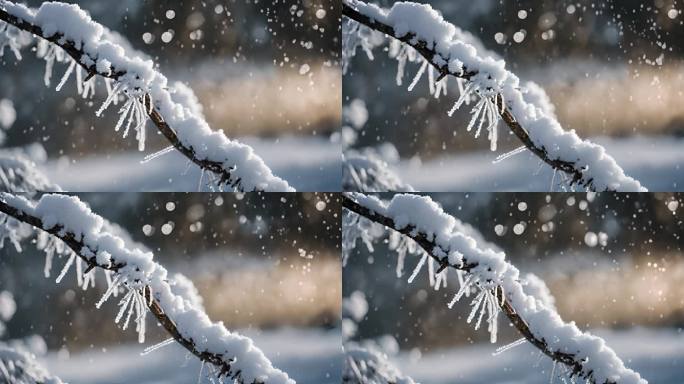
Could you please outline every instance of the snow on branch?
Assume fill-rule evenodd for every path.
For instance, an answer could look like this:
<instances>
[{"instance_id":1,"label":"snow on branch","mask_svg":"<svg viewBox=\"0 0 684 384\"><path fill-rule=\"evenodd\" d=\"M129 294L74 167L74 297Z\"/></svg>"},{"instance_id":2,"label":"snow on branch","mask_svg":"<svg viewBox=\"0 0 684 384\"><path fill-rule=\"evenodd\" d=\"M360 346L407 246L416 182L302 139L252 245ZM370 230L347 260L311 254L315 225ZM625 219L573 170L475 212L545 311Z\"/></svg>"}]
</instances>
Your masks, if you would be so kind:
<instances>
[{"instance_id":1,"label":"snow on branch","mask_svg":"<svg viewBox=\"0 0 684 384\"><path fill-rule=\"evenodd\" d=\"M37 165L19 149L2 149L0 152L0 192L25 192L48 191L58 191L61 189L49 181L47 177L39 171Z\"/></svg>"},{"instance_id":2,"label":"snow on branch","mask_svg":"<svg viewBox=\"0 0 684 384\"><path fill-rule=\"evenodd\" d=\"M52 376L36 363L33 356L24 351L12 348L4 343L0 343L0 381L4 383L31 384L64 384L58 377Z\"/></svg>"},{"instance_id":3,"label":"snow on branch","mask_svg":"<svg viewBox=\"0 0 684 384\"><path fill-rule=\"evenodd\" d=\"M119 302L119 311L115 320L116 324L124 320L123 329L133 320L141 342L145 342L145 318L148 310L171 336L177 342L200 359L213 375L221 380L228 379L240 384L295 384L286 374L273 367L262 351L255 346L250 338L228 331L222 323L213 323L203 310L197 297L182 279L178 281L167 274L167 270L153 260L153 253L129 247L124 239L111 231L103 218L94 213L76 197L58 194L45 194L36 202L8 193L0 193L0 249L6 237L20 250L19 241L33 236L31 232L36 232L38 248L46 252L46 277L49 271L48 265L55 254L68 255L68 259L58 278L57 283L67 274L71 265L75 264L79 285L85 289L94 283L96 269L104 271L109 287L96 305L99 309L107 300L121 291L125 293ZM161 346L155 345L152 350Z\"/></svg>"},{"instance_id":4,"label":"snow on branch","mask_svg":"<svg viewBox=\"0 0 684 384\"><path fill-rule=\"evenodd\" d=\"M345 363L342 375L342 383L397 384L417 384L409 377L404 375L388 361L387 356L381 352L371 348L367 348L353 342L349 342L344 345L345 359Z\"/></svg>"},{"instance_id":5,"label":"snow on branch","mask_svg":"<svg viewBox=\"0 0 684 384\"><path fill-rule=\"evenodd\" d=\"M428 197L411 194L397 194L388 203L371 196L356 193L343 195L343 206L350 214L343 216L343 235L356 234L347 226L363 226L368 229L374 224L383 226L408 238L422 248L423 256L412 276L413 279L428 257L433 259L440 268L429 273L438 276L448 269L455 269L459 274L460 288L449 304L450 308L468 294L475 293L467 323L475 322L475 329L479 328L483 320L487 323L492 342L496 341L498 312L503 312L510 322L525 339L551 359L565 369L563 373L573 379L583 379L592 384L643 384L647 383L639 374L627 368L611 348L607 346L602 338L581 331L573 322L567 323L562 320L549 299L537 297L532 293L540 291L539 282L532 279L528 281L521 277L518 269L506 260L504 253L481 242L464 231L462 224ZM353 246L357 238L343 239L344 247ZM372 241L372 235L360 236L366 242ZM501 351L523 343L518 340L515 345L503 346Z\"/></svg>"},{"instance_id":6,"label":"snow on branch","mask_svg":"<svg viewBox=\"0 0 684 384\"><path fill-rule=\"evenodd\" d=\"M398 60L399 67L397 78L399 85L407 61L419 61L421 65L408 90L413 89L423 74L427 71L431 95L437 97L446 92L446 81L448 76L455 78L459 84L460 96L449 112L450 116L463 105L475 101L467 129L477 137L486 132L493 151L497 148L498 133L497 128L499 120L503 121L529 151L562 175L566 184L596 191L612 190L619 191L646 191L638 181L628 176L602 146L583 140L573 131L565 131L552 113L527 88L529 84L522 85L519 78L505 68L505 62L483 54L467 35L448 22L429 5L410 2L395 2L389 11L359 0L343 0L343 14L349 21L344 24L343 39L343 55L347 61L360 45L372 60L372 49L383 41L371 32L383 34L393 38L389 51L390 55Z\"/></svg>"},{"instance_id":7,"label":"snow on branch","mask_svg":"<svg viewBox=\"0 0 684 384\"><path fill-rule=\"evenodd\" d=\"M74 71L79 92L84 98L93 96L96 76L103 77L109 95L95 115L99 116L122 96L127 100L119 110L120 117L115 127L116 132L122 130L124 138L134 131L140 150L144 150L146 135L145 126L148 118L175 148L203 170L214 176L213 184L219 189L228 188L240 191L294 191L287 182L275 176L269 168L250 146L228 139L222 131L212 131L205 119L193 106L188 104L184 89L169 83L165 77L155 69L153 62L134 55L108 36L112 35L76 5L58 2L45 2L36 11L8 0L0 0L0 56L7 45L14 52L17 59L21 58L20 49L32 43L31 35L39 38L36 51L38 56L46 61L45 84L49 85L54 62L68 62L68 67L56 89L61 90Z\"/></svg>"}]
</instances>

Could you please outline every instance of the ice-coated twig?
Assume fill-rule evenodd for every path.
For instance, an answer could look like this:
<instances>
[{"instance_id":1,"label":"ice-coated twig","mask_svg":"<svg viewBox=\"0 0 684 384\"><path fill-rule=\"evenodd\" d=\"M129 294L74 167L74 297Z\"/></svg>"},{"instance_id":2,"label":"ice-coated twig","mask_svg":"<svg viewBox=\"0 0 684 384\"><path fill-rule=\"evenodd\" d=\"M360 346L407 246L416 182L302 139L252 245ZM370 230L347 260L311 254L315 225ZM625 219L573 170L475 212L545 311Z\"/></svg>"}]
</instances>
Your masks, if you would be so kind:
<instances>
[{"instance_id":1,"label":"ice-coated twig","mask_svg":"<svg viewBox=\"0 0 684 384\"><path fill-rule=\"evenodd\" d=\"M497 313L502 311L514 327L527 341L555 362L563 364L573 377L585 379L592 384L646 384L639 374L628 368L606 344L601 338L582 331L573 323L564 323L552 306L525 292L518 269L505 259L505 253L481 246L476 239L465 233L461 224L427 196L408 194L397 194L388 202L359 193L345 193L342 197L342 205L350 215L343 215L343 236L353 233L345 228L351 224L364 227L366 231L372 230L372 223L378 224L409 238L421 247L439 265L461 271L467 275L455 299L460 299L471 285L480 291L472 302L473 307L467 321L473 321L479 308L480 313L476 326L484 319L485 312L489 312L487 319L491 340L495 342L497 330ZM343 239L343 244L352 244L351 240ZM377 234L371 238L381 238ZM451 305L459 300L452 300Z\"/></svg>"}]
</instances>

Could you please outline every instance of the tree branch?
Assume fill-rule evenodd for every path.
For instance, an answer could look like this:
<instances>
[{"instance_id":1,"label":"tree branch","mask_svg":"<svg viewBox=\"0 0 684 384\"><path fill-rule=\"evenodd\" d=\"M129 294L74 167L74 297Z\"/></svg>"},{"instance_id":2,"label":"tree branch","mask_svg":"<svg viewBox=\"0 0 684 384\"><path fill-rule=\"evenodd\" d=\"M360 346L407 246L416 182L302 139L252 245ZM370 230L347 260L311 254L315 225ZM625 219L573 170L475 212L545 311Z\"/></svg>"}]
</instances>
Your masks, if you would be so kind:
<instances>
[{"instance_id":1,"label":"tree branch","mask_svg":"<svg viewBox=\"0 0 684 384\"><path fill-rule=\"evenodd\" d=\"M399 37L393 27L370 17L360 12L351 5L348 0L343 0L343 15L373 30L381 32L410 46L423 56L427 62L437 70L440 79L447 75L466 80L470 79L479 72L465 68L460 72L449 71L449 60L434 49L430 48L428 42L418 39L415 34L409 33ZM539 147L534 143L526 129L518 123L511 111L503 103L503 97L498 93L493 100L502 119L519 140L536 156L554 169L567 173L571 179L571 183L583 186L591 190L595 190L593 179L585 179L584 170L577 167L574 162L550 158L547 151L543 146ZM360 0L352 0L355 4L368 5ZM439 64L435 58L439 58L443 64Z\"/></svg>"},{"instance_id":2,"label":"tree branch","mask_svg":"<svg viewBox=\"0 0 684 384\"><path fill-rule=\"evenodd\" d=\"M219 179L219 184L227 185L236 190L244 192L241 178L235 179L232 174L235 167L225 167L223 163L207 159L200 159L193 147L182 142L173 128L168 125L163 117L151 103L152 101L149 93L145 93L141 101L145 107L145 111L160 133L181 153L187 158L202 169L209 171L217 175ZM61 48L80 66L88 73L85 82L96 75L109 79L116 80L125 75L126 71L113 68L107 73L98 71L96 64L88 65L84 64L82 58L87 57L95 64L98 59L78 48L74 42L66 39L62 33L56 33L50 37L46 36L42 28L11 14L0 8L0 20L5 22L21 30L28 32ZM1 1L12 5L12 2L5 0ZM260 191L256 187L254 191Z\"/></svg>"},{"instance_id":3,"label":"tree branch","mask_svg":"<svg viewBox=\"0 0 684 384\"><path fill-rule=\"evenodd\" d=\"M498 285L493 292L501 309L517 330L530 343L554 361L566 365L573 374L578 375L583 374L583 362L577 360L573 354L552 350L544 339L536 336L527 323L517 312L504 296L504 289ZM478 264L473 264L468 268L460 268L445 262L444 258L434 254L434 249L440 247L436 242L428 240L428 234L419 231L414 227L398 228L395 224L393 219L376 212L360 204L346 194L342 194L342 207L371 221L382 225L412 239L417 243L434 259L441 265L468 272ZM591 384L596 384L590 372L585 374L585 378L591 380ZM611 381L607 381L601 384L618 384Z\"/></svg>"},{"instance_id":4,"label":"tree branch","mask_svg":"<svg viewBox=\"0 0 684 384\"><path fill-rule=\"evenodd\" d=\"M266 384L260 381L254 381L250 383L245 383L241 376L241 372L232 370L231 363L224 361L221 355L198 350L192 339L183 336L176 324L165 312L159 301L154 298L150 286L146 285L141 292L150 311L169 334L182 346L202 361L213 365L219 370L219 375L230 379L239 384ZM80 240L76 240L76 234L64 230L62 226L58 225L46 230L41 219L11 205L0 199L0 211L8 216L46 232L62 241L70 247L75 254L90 266L116 272L126 265L121 263L108 266L97 263L95 256L91 257L84 255L84 249L88 249L93 254L98 253Z\"/></svg>"}]
</instances>

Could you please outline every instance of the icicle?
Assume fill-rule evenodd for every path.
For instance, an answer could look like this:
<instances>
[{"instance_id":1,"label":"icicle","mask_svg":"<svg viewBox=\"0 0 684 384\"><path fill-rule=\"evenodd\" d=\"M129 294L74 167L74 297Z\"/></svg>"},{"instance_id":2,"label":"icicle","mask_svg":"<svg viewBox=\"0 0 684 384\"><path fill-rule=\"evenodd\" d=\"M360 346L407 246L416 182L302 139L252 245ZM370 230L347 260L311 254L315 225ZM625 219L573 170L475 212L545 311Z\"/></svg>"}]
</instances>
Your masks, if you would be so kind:
<instances>
[{"instance_id":1,"label":"icicle","mask_svg":"<svg viewBox=\"0 0 684 384\"><path fill-rule=\"evenodd\" d=\"M95 113L97 117L100 117L102 114L108 107L118 96L120 92L122 87L121 83L117 83L114 88L110 91L109 90L109 85L107 86L109 93L109 94L107 98L100 108Z\"/></svg>"},{"instance_id":2,"label":"icicle","mask_svg":"<svg viewBox=\"0 0 684 384\"><path fill-rule=\"evenodd\" d=\"M461 92L459 98L453 106L451 110L448 111L448 116L451 117L455 112L457 110L465 103L466 103L467 98L468 100L473 89L473 83L469 83ZM460 82L459 85L460 87Z\"/></svg>"},{"instance_id":3,"label":"icicle","mask_svg":"<svg viewBox=\"0 0 684 384\"><path fill-rule=\"evenodd\" d=\"M156 350L174 343L175 339L174 338L170 338L154 345L148 347L143 350L140 355L143 356L148 354Z\"/></svg>"},{"instance_id":4,"label":"icicle","mask_svg":"<svg viewBox=\"0 0 684 384\"><path fill-rule=\"evenodd\" d=\"M76 259L76 255L73 251L70 255L70 256L59 275L56 279L56 283L60 283L68 271L69 267L71 266L74 261L75 257Z\"/></svg>"},{"instance_id":5,"label":"icicle","mask_svg":"<svg viewBox=\"0 0 684 384\"><path fill-rule=\"evenodd\" d=\"M487 104L484 98L479 102L482 103L481 110L481 115L479 121L478 127L475 134L475 138L479 138L481 131L485 121L488 119L489 115L489 109L487 108ZM471 121L471 122L475 120L476 118L474 115ZM470 131L470 129L467 130Z\"/></svg>"},{"instance_id":6,"label":"icicle","mask_svg":"<svg viewBox=\"0 0 684 384\"><path fill-rule=\"evenodd\" d=\"M497 350L491 355L496 356L513 348L523 344L528 341L527 340L527 339L523 337L513 342L495 349Z\"/></svg>"},{"instance_id":7,"label":"icicle","mask_svg":"<svg viewBox=\"0 0 684 384\"><path fill-rule=\"evenodd\" d=\"M121 300L118 305L121 307L115 319L115 323L118 324L121 319L122 318L124 313L130 302L133 295L133 291L129 290L126 294Z\"/></svg>"},{"instance_id":8,"label":"icicle","mask_svg":"<svg viewBox=\"0 0 684 384\"><path fill-rule=\"evenodd\" d=\"M81 287L83 283L82 274L82 265L80 257L78 258L76 258L76 266L77 286L80 287Z\"/></svg>"},{"instance_id":9,"label":"icicle","mask_svg":"<svg viewBox=\"0 0 684 384\"><path fill-rule=\"evenodd\" d=\"M201 192L203 179L205 170L203 167L201 170L200 178L199 179L197 192Z\"/></svg>"},{"instance_id":10,"label":"icicle","mask_svg":"<svg viewBox=\"0 0 684 384\"><path fill-rule=\"evenodd\" d=\"M436 276L436 280L434 288L435 291L437 291L442 287L446 287L447 285L447 269L444 269L444 270L437 274Z\"/></svg>"},{"instance_id":11,"label":"icicle","mask_svg":"<svg viewBox=\"0 0 684 384\"><path fill-rule=\"evenodd\" d=\"M73 70L76 65L76 61L72 60L70 64L62 78L59 84L57 86L55 90L59 92L65 84Z\"/></svg>"},{"instance_id":12,"label":"icicle","mask_svg":"<svg viewBox=\"0 0 684 384\"><path fill-rule=\"evenodd\" d=\"M44 274L45 278L49 278L52 266L52 262L54 254L53 252L49 252L51 253L46 253L46 256L44 270Z\"/></svg>"},{"instance_id":13,"label":"icicle","mask_svg":"<svg viewBox=\"0 0 684 384\"><path fill-rule=\"evenodd\" d=\"M146 135L145 128L147 120L147 115L143 104L136 98L135 102L138 109L138 123L136 127L138 143L138 147L139 151L144 151L145 147Z\"/></svg>"},{"instance_id":14,"label":"icicle","mask_svg":"<svg viewBox=\"0 0 684 384\"><path fill-rule=\"evenodd\" d=\"M479 302L480 308L480 313L477 321L475 325L475 330L478 330L481 324L481 322L485 313L487 312L488 308L488 304L486 291L482 290L484 291L481 291L482 297Z\"/></svg>"},{"instance_id":15,"label":"icicle","mask_svg":"<svg viewBox=\"0 0 684 384\"><path fill-rule=\"evenodd\" d=\"M133 312L134 312L136 304L136 300L135 293L132 293L131 296L132 301L129 307L126 319L123 325L122 329L125 330L127 329Z\"/></svg>"},{"instance_id":16,"label":"icicle","mask_svg":"<svg viewBox=\"0 0 684 384\"><path fill-rule=\"evenodd\" d=\"M112 294L117 289L120 283L121 278L118 274L114 279L109 286L109 287L105 293L101 298L96 304L96 308L99 309L102 305Z\"/></svg>"},{"instance_id":17,"label":"icicle","mask_svg":"<svg viewBox=\"0 0 684 384\"><path fill-rule=\"evenodd\" d=\"M553 366L551 371L550 384L553 384L555 376L555 372L557 363L556 360L553 360Z\"/></svg>"},{"instance_id":18,"label":"icicle","mask_svg":"<svg viewBox=\"0 0 684 384\"><path fill-rule=\"evenodd\" d=\"M431 64L428 69L428 73L429 91L431 95L435 95L435 85L434 68Z\"/></svg>"},{"instance_id":19,"label":"icicle","mask_svg":"<svg viewBox=\"0 0 684 384\"><path fill-rule=\"evenodd\" d=\"M84 84L82 96L83 99L92 98L95 94L95 89L96 79L97 78L93 77L88 80L84 82Z\"/></svg>"},{"instance_id":20,"label":"icicle","mask_svg":"<svg viewBox=\"0 0 684 384\"><path fill-rule=\"evenodd\" d=\"M484 105L483 99L481 99L476 105L471 112L472 116L466 130L469 132L471 131L477 121L479 116L483 109ZM477 133L476 136L477 138Z\"/></svg>"},{"instance_id":21,"label":"icicle","mask_svg":"<svg viewBox=\"0 0 684 384\"><path fill-rule=\"evenodd\" d=\"M398 63L397 68L396 80L397 86L401 86L403 82L403 74L404 72L407 59L408 56L404 48L402 48L402 51L398 54L397 59Z\"/></svg>"},{"instance_id":22,"label":"icicle","mask_svg":"<svg viewBox=\"0 0 684 384\"><path fill-rule=\"evenodd\" d=\"M484 292L483 290L478 293L478 294L473 300L471 303L472 308L470 313L467 319L467 323L471 323L477 313L477 310L482 302L484 297Z\"/></svg>"},{"instance_id":23,"label":"icicle","mask_svg":"<svg viewBox=\"0 0 684 384\"><path fill-rule=\"evenodd\" d=\"M83 283L82 288L85 292L89 287L95 287L95 269L93 269L84 275Z\"/></svg>"},{"instance_id":24,"label":"icicle","mask_svg":"<svg viewBox=\"0 0 684 384\"><path fill-rule=\"evenodd\" d=\"M427 60L423 60L423 62L419 69L410 85L409 84L408 90L409 92L413 90L422 76L426 69L428 65L428 61Z\"/></svg>"},{"instance_id":25,"label":"icicle","mask_svg":"<svg viewBox=\"0 0 684 384\"><path fill-rule=\"evenodd\" d=\"M117 133L120 129L125 119L128 115L132 105L133 101L133 100L129 98L119 111L120 115L119 120L118 120L116 125L115 126L115 130Z\"/></svg>"},{"instance_id":26,"label":"icicle","mask_svg":"<svg viewBox=\"0 0 684 384\"><path fill-rule=\"evenodd\" d=\"M459 290L452 300L448 305L448 308L452 308L456 302L458 302L463 295L470 290L470 287L473 279L473 275L469 275L461 285L460 289Z\"/></svg>"},{"instance_id":27,"label":"icicle","mask_svg":"<svg viewBox=\"0 0 684 384\"><path fill-rule=\"evenodd\" d=\"M80 65L79 64L76 68L76 75L77 89L77 93L80 95L84 94L83 93L83 82L82 69Z\"/></svg>"},{"instance_id":28,"label":"icicle","mask_svg":"<svg viewBox=\"0 0 684 384\"><path fill-rule=\"evenodd\" d=\"M417 276L420 271L425 263L428 257L428 256L427 252L424 252L423 255L414 269L411 275L408 280L408 283L412 283Z\"/></svg>"},{"instance_id":29,"label":"icicle","mask_svg":"<svg viewBox=\"0 0 684 384\"><path fill-rule=\"evenodd\" d=\"M435 283L435 278L434 273L435 275L434 263L434 259L430 258L428 261L428 267L429 285L430 287L434 287Z\"/></svg>"}]
</instances>

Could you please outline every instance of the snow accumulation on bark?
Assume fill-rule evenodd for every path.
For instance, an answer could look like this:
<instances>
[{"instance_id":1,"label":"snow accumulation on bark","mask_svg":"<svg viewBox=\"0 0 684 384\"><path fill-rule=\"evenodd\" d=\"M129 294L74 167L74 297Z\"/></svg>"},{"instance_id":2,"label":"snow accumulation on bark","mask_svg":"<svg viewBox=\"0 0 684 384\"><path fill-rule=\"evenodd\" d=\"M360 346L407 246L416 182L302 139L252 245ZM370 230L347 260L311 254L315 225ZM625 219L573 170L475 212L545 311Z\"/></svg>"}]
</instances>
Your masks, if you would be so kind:
<instances>
[{"instance_id":1,"label":"snow accumulation on bark","mask_svg":"<svg viewBox=\"0 0 684 384\"><path fill-rule=\"evenodd\" d=\"M565 368L565 374L572 378L581 378L590 383L601 384L643 384L647 383L639 374L627 368L621 360L602 338L583 332L572 322L564 322L555 309L552 297L542 280L535 277L522 276L517 268L505 259L505 253L485 243L468 233L476 230L466 226L445 211L429 197L411 194L397 194L388 203L372 196L355 193L343 195L343 206L349 211L344 216L343 235L350 237L343 240L343 248L353 247L358 237L367 244L379 238L378 232L387 227L416 243L423 249L423 255L409 281L413 280L428 256L438 265L437 278L449 268L459 271L460 288L448 305L452 306L462 298L470 294L475 294L467 323L475 322L475 329L479 328L483 320L487 323L492 342L496 342L498 312L503 312L525 339ZM514 343L500 348L500 353L525 341L519 340ZM363 230L353 231L349 226L361 227Z\"/></svg>"},{"instance_id":2,"label":"snow accumulation on bark","mask_svg":"<svg viewBox=\"0 0 684 384\"><path fill-rule=\"evenodd\" d=\"M349 18L345 23L343 34L343 57L345 71L358 46L362 48L372 60L372 48L383 44L382 33L397 39L390 42L389 54L398 60L397 83L401 84L406 61L419 61L421 65L414 79L409 86L409 91L413 89L427 69L431 95L438 97L446 92L447 74L456 77L461 95L449 112L450 116L463 105L474 101L471 119L466 130L475 132L475 137L486 131L493 151L497 148L498 133L497 128L499 120L503 120L528 149L567 178L564 182L571 187L578 186L592 190L641 191L646 190L638 181L628 176L602 146L582 139L573 130L565 131L557 120L543 91L533 83L522 83L518 77L507 69L505 61L483 49L476 38L451 24L429 5L410 2L396 2L389 10L358 0L343 0L343 14ZM518 148L514 154L522 152Z\"/></svg>"},{"instance_id":3,"label":"snow accumulation on bark","mask_svg":"<svg viewBox=\"0 0 684 384\"><path fill-rule=\"evenodd\" d=\"M76 197L58 194L43 194L36 203L16 194L1 193L0 199L0 245L7 238L20 250L20 240L37 236L37 246L46 253L46 276L48 276L54 255L69 257L56 282L62 280L75 262L79 286L84 289L95 284L95 272L98 268L104 271L108 288L96 305L99 309L108 299L122 293L115 322L122 322L125 330L131 321L135 322L140 342L144 342L146 313L150 311L175 340L202 360L216 377L233 379L238 383L291 384L295 383L285 373L275 368L259 348L255 346L250 338L228 331L222 323L213 323L202 308L201 300L190 280L167 275L167 270L155 261L151 252L131 247L125 239L108 230L112 226ZM168 344L169 339L148 349L146 353Z\"/></svg>"},{"instance_id":4,"label":"snow accumulation on bark","mask_svg":"<svg viewBox=\"0 0 684 384\"><path fill-rule=\"evenodd\" d=\"M37 43L36 54L46 62L45 84L49 85L54 62L68 62L68 67L56 89L61 90L74 71L79 94L86 98L94 96L97 75L103 77L109 95L95 115L100 116L122 96L126 99L118 112L120 116L115 128L116 132L122 130L125 138L133 131L139 144L139 150L144 150L146 135L145 125L149 118L176 148L204 170L211 172L216 178L215 183L218 188L228 187L242 191L258 190L269 191L294 191L287 182L275 176L269 168L250 146L229 139L221 130L213 131L193 103L188 103L188 88L169 83L166 77L156 70L153 62L137 55L112 38L112 33L96 22L77 5L58 2L45 2L37 10L6 0L0 0L0 56L8 46L17 59L21 59L21 48ZM42 38L34 43L32 36Z\"/></svg>"}]
</instances>

